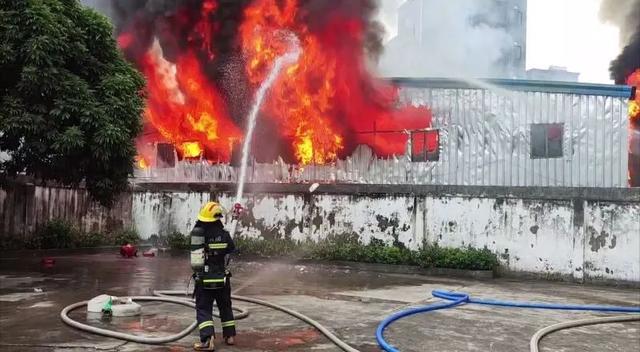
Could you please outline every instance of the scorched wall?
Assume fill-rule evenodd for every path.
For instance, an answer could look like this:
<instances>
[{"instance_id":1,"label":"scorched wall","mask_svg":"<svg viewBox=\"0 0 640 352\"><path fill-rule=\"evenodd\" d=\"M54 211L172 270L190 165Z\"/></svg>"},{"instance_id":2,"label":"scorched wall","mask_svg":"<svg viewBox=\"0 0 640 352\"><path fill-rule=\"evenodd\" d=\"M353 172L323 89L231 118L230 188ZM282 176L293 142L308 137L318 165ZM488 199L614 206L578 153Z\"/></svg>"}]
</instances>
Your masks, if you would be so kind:
<instances>
[{"instance_id":1,"label":"scorched wall","mask_svg":"<svg viewBox=\"0 0 640 352\"><path fill-rule=\"evenodd\" d=\"M564 277L579 281L606 280L640 282L640 190L566 188L431 186L375 185L323 185L315 193L308 193L306 185L248 184L248 192L243 202L248 209L237 230L245 236L271 238L276 237L300 240L316 240L332 236L356 236L365 244L375 237L390 244L401 243L415 250L425 241L448 247L487 247L498 255L505 271L513 273L530 273L552 277ZM189 233L200 205L211 199L218 200L229 210L234 202L232 185L156 184L138 185L133 195L133 222L143 237L177 231Z\"/></svg>"}]
</instances>

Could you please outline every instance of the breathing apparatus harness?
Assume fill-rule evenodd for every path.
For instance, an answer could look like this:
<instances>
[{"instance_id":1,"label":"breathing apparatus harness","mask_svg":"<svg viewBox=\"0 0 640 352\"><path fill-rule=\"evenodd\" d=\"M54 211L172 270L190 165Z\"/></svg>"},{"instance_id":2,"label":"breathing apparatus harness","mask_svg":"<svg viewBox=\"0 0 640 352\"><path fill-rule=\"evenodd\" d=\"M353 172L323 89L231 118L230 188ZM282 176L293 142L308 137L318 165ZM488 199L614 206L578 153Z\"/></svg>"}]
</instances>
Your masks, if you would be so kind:
<instances>
[{"instance_id":1,"label":"breathing apparatus harness","mask_svg":"<svg viewBox=\"0 0 640 352\"><path fill-rule=\"evenodd\" d=\"M204 229L197 227L190 232L191 244L191 248L190 259L193 272L192 276L196 283L201 285L206 289L221 289L226 285L227 279L231 275L227 268L230 258L230 256L219 252L226 250L228 244L224 243L211 243L207 244ZM218 255L225 255L223 265L211 265L210 258Z\"/></svg>"}]
</instances>

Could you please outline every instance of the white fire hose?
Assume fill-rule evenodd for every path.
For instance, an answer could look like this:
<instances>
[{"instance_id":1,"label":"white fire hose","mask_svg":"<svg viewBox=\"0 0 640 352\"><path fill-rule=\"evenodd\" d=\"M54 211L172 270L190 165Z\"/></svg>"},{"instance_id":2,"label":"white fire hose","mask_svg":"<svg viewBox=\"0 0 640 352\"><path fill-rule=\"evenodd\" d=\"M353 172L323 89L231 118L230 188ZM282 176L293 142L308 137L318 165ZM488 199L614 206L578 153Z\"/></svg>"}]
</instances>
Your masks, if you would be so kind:
<instances>
[{"instance_id":1,"label":"white fire hose","mask_svg":"<svg viewBox=\"0 0 640 352\"><path fill-rule=\"evenodd\" d=\"M195 321L185 329L176 334L159 337L153 337L129 334L101 328L78 322L68 316L71 311L87 305L88 301L83 301L72 304L66 307L61 311L60 316L63 322L68 325L77 329L99 335L142 344L160 344L167 343L179 340L187 336L196 328L197 324ZM270 302L248 297L232 295L232 299L239 301L243 301L268 307L281 311L297 318L314 327L345 352L358 352L360 351L351 347L335 335L328 329L316 321L300 313ZM195 303L191 300L172 297L170 296L185 295L185 291L158 290L160 291L154 291L154 296L138 296L130 297L132 301L153 301L178 304L193 308L195 308ZM240 313L234 317L238 320L248 317L249 313L247 309L234 307L234 310ZM219 317L215 313L214 316Z\"/></svg>"},{"instance_id":2,"label":"white fire hose","mask_svg":"<svg viewBox=\"0 0 640 352\"><path fill-rule=\"evenodd\" d=\"M591 318L558 323L544 328L536 332L532 337L530 341L530 352L539 352L539 341L545 336L551 333L561 330L590 325L628 322L635 321L640 321L640 316L636 315L627 315L625 316L602 317L596 318Z\"/></svg>"}]
</instances>

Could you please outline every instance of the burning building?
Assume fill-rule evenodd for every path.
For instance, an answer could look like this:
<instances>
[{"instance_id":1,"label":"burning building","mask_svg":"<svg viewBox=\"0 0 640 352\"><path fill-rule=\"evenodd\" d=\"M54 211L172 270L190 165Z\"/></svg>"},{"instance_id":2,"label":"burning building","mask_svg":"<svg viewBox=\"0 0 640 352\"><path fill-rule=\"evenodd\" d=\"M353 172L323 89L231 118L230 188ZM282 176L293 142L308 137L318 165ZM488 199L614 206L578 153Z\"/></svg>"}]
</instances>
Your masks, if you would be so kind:
<instances>
[{"instance_id":1,"label":"burning building","mask_svg":"<svg viewBox=\"0 0 640 352\"><path fill-rule=\"evenodd\" d=\"M238 147L244 138L245 120L255 92L277 59L289 49L282 39L283 32L295 36L301 47L300 59L277 78L262 107L252 154L257 161L272 162L281 156L286 162L304 165L330 163L351 154L359 144L369 145L381 157L404 152L404 139L392 133L373 138L372 131L383 130L392 132L430 127L430 112L427 107L398 106L398 89L387 81L375 77L369 68L380 52L381 29L373 19L375 8L373 0L327 2L320 0L256 0L252 1L206 0L175 0L171 1L114 1L110 9L116 25L118 42L125 54L147 77L149 98L145 118L145 131L139 142L139 166L158 165L152 144L167 143L175 147L178 159L206 160L214 164L231 162Z\"/></svg>"},{"instance_id":2,"label":"burning building","mask_svg":"<svg viewBox=\"0 0 640 352\"><path fill-rule=\"evenodd\" d=\"M235 182L239 148L244 138L245 121L256 91L277 58L289 49L281 34L293 34L301 46L300 60L280 73L261 108L252 151L248 182L338 182L531 186L627 187L631 160L627 160L630 121L627 106L631 90L625 86L510 80L470 81L441 79L379 79L370 71L381 51L380 26L373 20L374 0L327 1L317 0L201 0L130 1L115 0L109 10L117 27L118 42L128 59L140 68L148 79L149 101L145 114L145 131L138 141L139 153L137 177L149 181L208 182ZM504 19L524 17L525 6L514 6ZM476 18L486 22L493 17Z\"/></svg>"}]
</instances>

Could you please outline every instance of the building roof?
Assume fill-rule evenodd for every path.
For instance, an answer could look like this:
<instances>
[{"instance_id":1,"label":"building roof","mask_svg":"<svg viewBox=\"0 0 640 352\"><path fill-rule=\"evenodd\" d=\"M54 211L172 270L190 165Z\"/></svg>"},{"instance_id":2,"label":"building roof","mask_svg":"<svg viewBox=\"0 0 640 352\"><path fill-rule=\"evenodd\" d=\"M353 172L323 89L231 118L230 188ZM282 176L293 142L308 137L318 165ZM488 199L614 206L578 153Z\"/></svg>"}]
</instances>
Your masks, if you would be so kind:
<instances>
[{"instance_id":1,"label":"building roof","mask_svg":"<svg viewBox=\"0 0 640 352\"><path fill-rule=\"evenodd\" d=\"M469 80L449 78L415 78L403 77L401 78L387 78L397 85L402 87L423 88L460 89L490 89L491 86L515 91L536 92L556 93L573 94L606 96L626 98L631 98L632 94L632 88L628 86L620 85L597 84L569 82L547 81L512 79L479 79Z\"/></svg>"}]
</instances>

